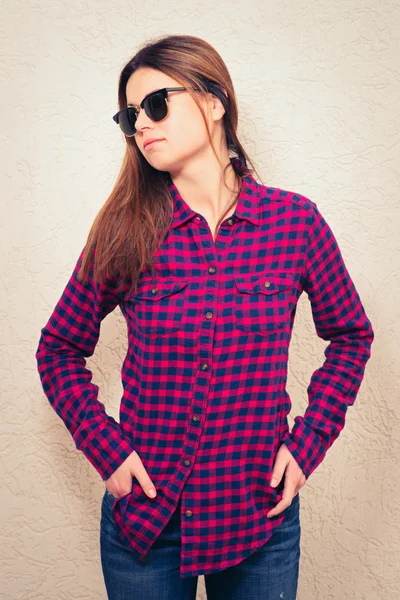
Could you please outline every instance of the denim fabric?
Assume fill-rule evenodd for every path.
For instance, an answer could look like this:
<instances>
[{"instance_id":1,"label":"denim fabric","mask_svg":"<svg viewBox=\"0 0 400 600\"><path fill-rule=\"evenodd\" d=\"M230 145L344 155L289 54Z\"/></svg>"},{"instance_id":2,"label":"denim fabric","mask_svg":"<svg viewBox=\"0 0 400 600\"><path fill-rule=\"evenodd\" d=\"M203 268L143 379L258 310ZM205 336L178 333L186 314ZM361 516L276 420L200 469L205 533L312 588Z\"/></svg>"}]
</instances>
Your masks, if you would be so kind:
<instances>
[{"instance_id":1,"label":"denim fabric","mask_svg":"<svg viewBox=\"0 0 400 600\"><path fill-rule=\"evenodd\" d=\"M112 505L115 499L106 489L102 502L100 531L101 560L105 584L109 600L196 600L198 576L181 578L179 573L180 565L180 520L181 502L179 501L177 508L157 539L147 553L143 561L135 558L126 546L121 543L113 520ZM204 579L208 600L295 600L297 591L300 553L300 498L299 493L293 498L291 505L285 509L285 519L265 544L239 563L226 569L204 575Z\"/></svg>"}]
</instances>

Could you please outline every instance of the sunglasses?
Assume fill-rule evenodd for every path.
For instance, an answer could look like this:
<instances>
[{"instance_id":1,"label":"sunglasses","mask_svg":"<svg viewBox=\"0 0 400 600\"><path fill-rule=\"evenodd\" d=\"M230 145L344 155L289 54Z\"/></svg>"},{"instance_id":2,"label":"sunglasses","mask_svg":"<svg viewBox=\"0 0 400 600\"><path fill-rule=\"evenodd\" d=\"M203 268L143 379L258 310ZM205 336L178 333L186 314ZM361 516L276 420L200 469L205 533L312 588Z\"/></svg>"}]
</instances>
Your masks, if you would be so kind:
<instances>
[{"instance_id":1,"label":"sunglasses","mask_svg":"<svg viewBox=\"0 0 400 600\"><path fill-rule=\"evenodd\" d=\"M145 96L139 105L131 105L117 112L112 118L119 126L126 137L132 137L136 132L135 124L140 110L143 109L149 118L155 122L159 122L165 119L168 115L168 92L186 90L186 87L166 87L150 93Z\"/></svg>"}]
</instances>

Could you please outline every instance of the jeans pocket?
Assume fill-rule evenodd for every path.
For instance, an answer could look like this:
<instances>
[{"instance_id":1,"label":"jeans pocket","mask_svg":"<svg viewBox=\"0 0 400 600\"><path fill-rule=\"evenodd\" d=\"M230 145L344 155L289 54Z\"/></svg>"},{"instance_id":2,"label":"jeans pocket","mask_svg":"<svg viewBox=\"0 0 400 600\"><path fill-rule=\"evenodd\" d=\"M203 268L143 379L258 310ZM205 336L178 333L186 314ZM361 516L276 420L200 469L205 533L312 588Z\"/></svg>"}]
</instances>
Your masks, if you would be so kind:
<instances>
[{"instance_id":1,"label":"jeans pocket","mask_svg":"<svg viewBox=\"0 0 400 600\"><path fill-rule=\"evenodd\" d=\"M283 528L291 525L299 518L300 504L300 498L298 492L293 498L291 504L282 512L285 514L285 518L281 526Z\"/></svg>"}]
</instances>

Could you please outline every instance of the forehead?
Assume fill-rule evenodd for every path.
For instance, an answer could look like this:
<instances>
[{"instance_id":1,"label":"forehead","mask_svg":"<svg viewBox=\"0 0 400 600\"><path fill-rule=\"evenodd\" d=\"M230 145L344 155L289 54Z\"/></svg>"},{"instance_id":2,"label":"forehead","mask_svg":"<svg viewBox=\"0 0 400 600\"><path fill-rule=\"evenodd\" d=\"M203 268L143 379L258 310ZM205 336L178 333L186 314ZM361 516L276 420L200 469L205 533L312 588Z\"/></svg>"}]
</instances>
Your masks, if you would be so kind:
<instances>
[{"instance_id":1,"label":"forehead","mask_svg":"<svg viewBox=\"0 0 400 600\"><path fill-rule=\"evenodd\" d=\"M182 85L171 77L160 71L147 68L140 68L131 75L126 86L126 96L128 105L139 105L145 96L152 92L165 87Z\"/></svg>"}]
</instances>

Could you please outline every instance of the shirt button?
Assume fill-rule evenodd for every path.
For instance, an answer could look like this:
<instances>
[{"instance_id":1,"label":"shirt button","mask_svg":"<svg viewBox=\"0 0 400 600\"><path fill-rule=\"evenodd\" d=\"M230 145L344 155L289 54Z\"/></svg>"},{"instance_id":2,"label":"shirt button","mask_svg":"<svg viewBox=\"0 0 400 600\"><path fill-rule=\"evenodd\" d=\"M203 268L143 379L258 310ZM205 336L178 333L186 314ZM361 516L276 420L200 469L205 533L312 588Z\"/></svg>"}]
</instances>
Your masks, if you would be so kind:
<instances>
[{"instance_id":1,"label":"shirt button","mask_svg":"<svg viewBox=\"0 0 400 600\"><path fill-rule=\"evenodd\" d=\"M208 272L211 273L215 273L216 269L215 267L209 267Z\"/></svg>"},{"instance_id":2,"label":"shirt button","mask_svg":"<svg viewBox=\"0 0 400 600\"><path fill-rule=\"evenodd\" d=\"M212 312L208 311L205 316L206 316L207 319L211 319L212 316Z\"/></svg>"},{"instance_id":3,"label":"shirt button","mask_svg":"<svg viewBox=\"0 0 400 600\"><path fill-rule=\"evenodd\" d=\"M154 288L151 290L153 294L156 294L158 291L158 289L156 288Z\"/></svg>"},{"instance_id":4,"label":"shirt button","mask_svg":"<svg viewBox=\"0 0 400 600\"><path fill-rule=\"evenodd\" d=\"M186 516L191 517L193 514L191 510L186 510L185 513Z\"/></svg>"},{"instance_id":5,"label":"shirt button","mask_svg":"<svg viewBox=\"0 0 400 600\"><path fill-rule=\"evenodd\" d=\"M270 281L266 281L264 285L266 286L264 287L270 287Z\"/></svg>"},{"instance_id":6,"label":"shirt button","mask_svg":"<svg viewBox=\"0 0 400 600\"><path fill-rule=\"evenodd\" d=\"M231 219L229 219L228 222L229 225L231 225L235 222Z\"/></svg>"},{"instance_id":7,"label":"shirt button","mask_svg":"<svg viewBox=\"0 0 400 600\"><path fill-rule=\"evenodd\" d=\"M200 216L196 216L196 220L200 220Z\"/></svg>"},{"instance_id":8,"label":"shirt button","mask_svg":"<svg viewBox=\"0 0 400 600\"><path fill-rule=\"evenodd\" d=\"M192 419L193 421L198 422L200 418L199 415L195 414Z\"/></svg>"},{"instance_id":9,"label":"shirt button","mask_svg":"<svg viewBox=\"0 0 400 600\"><path fill-rule=\"evenodd\" d=\"M205 363L204 362L201 366L201 368L203 371L208 369L208 365Z\"/></svg>"},{"instance_id":10,"label":"shirt button","mask_svg":"<svg viewBox=\"0 0 400 600\"><path fill-rule=\"evenodd\" d=\"M188 459L184 459L184 461L183 461L185 466L189 466L190 464L190 460Z\"/></svg>"}]
</instances>

